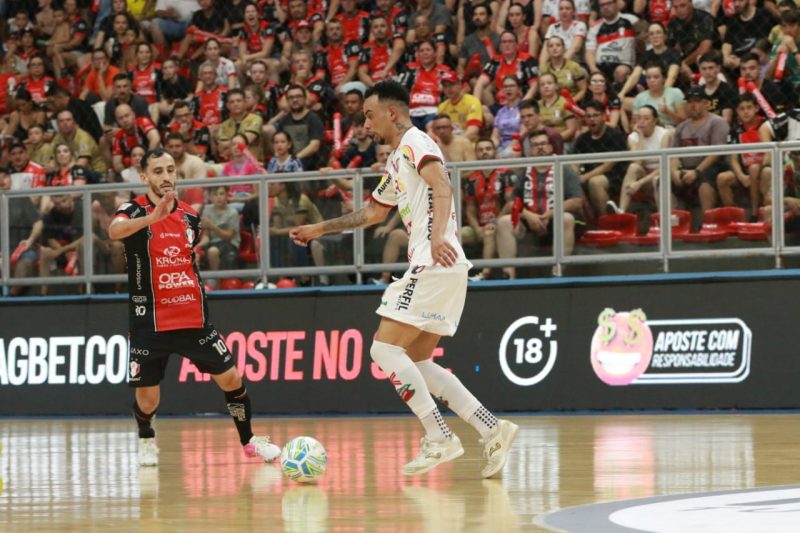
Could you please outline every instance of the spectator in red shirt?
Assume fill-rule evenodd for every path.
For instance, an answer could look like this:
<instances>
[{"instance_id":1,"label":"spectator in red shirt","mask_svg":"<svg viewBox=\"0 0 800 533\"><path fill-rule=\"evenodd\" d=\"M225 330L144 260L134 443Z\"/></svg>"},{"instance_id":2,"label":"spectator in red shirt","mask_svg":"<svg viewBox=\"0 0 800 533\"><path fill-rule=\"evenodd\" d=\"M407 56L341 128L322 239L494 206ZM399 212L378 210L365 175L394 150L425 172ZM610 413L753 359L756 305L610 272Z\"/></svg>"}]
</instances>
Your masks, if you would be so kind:
<instances>
[{"instance_id":1,"label":"spectator in red shirt","mask_svg":"<svg viewBox=\"0 0 800 533\"><path fill-rule=\"evenodd\" d=\"M298 26L305 22L309 23L313 29L313 35L314 41L319 42L325 31L325 26L326 14L316 13L310 12L309 5L305 0L289 0L288 7L288 16L285 24L290 33L294 33Z\"/></svg>"},{"instance_id":2,"label":"spectator in red shirt","mask_svg":"<svg viewBox=\"0 0 800 533\"><path fill-rule=\"evenodd\" d=\"M35 56L29 62L28 74L21 78L20 82L17 88L27 90L31 95L35 103L39 105L45 105L48 91L54 84L53 78L49 76L45 75L45 69L44 58L40 56Z\"/></svg>"},{"instance_id":3,"label":"spectator in red shirt","mask_svg":"<svg viewBox=\"0 0 800 533\"><path fill-rule=\"evenodd\" d=\"M158 100L157 83L160 76L160 65L153 62L153 51L150 44L142 42L136 45L136 65L129 70L129 76L131 79L133 92L146 100L149 105L155 104ZM154 122L159 118L155 115Z\"/></svg>"},{"instance_id":4,"label":"spectator in red shirt","mask_svg":"<svg viewBox=\"0 0 800 533\"><path fill-rule=\"evenodd\" d=\"M155 149L160 143L159 133L150 119L143 117L136 117L131 107L126 104L120 104L115 111L116 121L119 127L114 135L112 152L113 156L112 163L115 172L120 173L130 165L130 157L131 151L136 145L146 146L150 150Z\"/></svg>"},{"instance_id":5,"label":"spectator in red shirt","mask_svg":"<svg viewBox=\"0 0 800 533\"><path fill-rule=\"evenodd\" d=\"M344 41L347 42L354 40L362 43L366 41L368 37L370 29L370 15L365 11L359 9L356 0L340 0L341 10L334 18L342 23Z\"/></svg>"},{"instance_id":6,"label":"spectator in red shirt","mask_svg":"<svg viewBox=\"0 0 800 533\"><path fill-rule=\"evenodd\" d=\"M327 77L331 86L337 91L349 82L356 80L358 61L361 50L359 41L354 40L348 41L344 40L343 27L339 20L334 19L327 23L327 32L328 45L320 49L316 58L317 77Z\"/></svg>"},{"instance_id":7,"label":"spectator in red shirt","mask_svg":"<svg viewBox=\"0 0 800 533\"><path fill-rule=\"evenodd\" d=\"M199 73L199 82L202 83L202 88L195 93L194 100L194 106L196 118L208 126L210 131L213 135L221 122L224 120L226 112L224 104L225 100L225 94L228 88L217 85L216 81L217 75L216 70L213 64L209 62L205 62L200 66Z\"/></svg>"},{"instance_id":8,"label":"spectator in red shirt","mask_svg":"<svg viewBox=\"0 0 800 533\"><path fill-rule=\"evenodd\" d=\"M275 31L266 21L260 18L257 7L252 4L246 4L244 11L244 23L237 36L235 42L239 52L239 59L240 71L244 71L246 66L249 66L254 60L265 60L271 57L275 40Z\"/></svg>"},{"instance_id":9,"label":"spectator in red shirt","mask_svg":"<svg viewBox=\"0 0 800 533\"><path fill-rule=\"evenodd\" d=\"M395 67L402 58L405 48L405 42L402 36L395 35L390 42L388 21L382 16L377 16L372 19L371 29L372 40L364 44L359 60L358 76L360 81L369 87L382 80L395 74Z\"/></svg>"},{"instance_id":10,"label":"spectator in red shirt","mask_svg":"<svg viewBox=\"0 0 800 533\"><path fill-rule=\"evenodd\" d=\"M500 53L494 56L484 67L483 71L474 88L473 95L478 98L485 104L495 103L501 105L505 104L502 88L504 78L508 75L514 75L519 79L524 88L524 99L531 99L536 92L539 72L536 59L524 52L519 52L517 45L516 35L509 30L500 35Z\"/></svg>"},{"instance_id":11,"label":"spectator in red shirt","mask_svg":"<svg viewBox=\"0 0 800 533\"><path fill-rule=\"evenodd\" d=\"M435 46L432 41L427 41L420 44L417 55L418 61L407 64L407 69L399 78L400 83L406 86L410 94L410 112L412 123L418 128L425 131L429 122L438 114L438 106L441 101L442 88L441 81L445 73L455 73L448 66L436 63Z\"/></svg>"},{"instance_id":12,"label":"spectator in red shirt","mask_svg":"<svg viewBox=\"0 0 800 533\"><path fill-rule=\"evenodd\" d=\"M195 12L190 22L186 35L180 44L177 54L179 59L183 59L189 50L191 45L198 45L204 43L209 37L208 33L217 38L228 36L230 32L230 26L228 20L217 6L215 0L197 0L201 9ZM191 55L191 59L197 59L203 51L202 48L197 48Z\"/></svg>"}]
</instances>

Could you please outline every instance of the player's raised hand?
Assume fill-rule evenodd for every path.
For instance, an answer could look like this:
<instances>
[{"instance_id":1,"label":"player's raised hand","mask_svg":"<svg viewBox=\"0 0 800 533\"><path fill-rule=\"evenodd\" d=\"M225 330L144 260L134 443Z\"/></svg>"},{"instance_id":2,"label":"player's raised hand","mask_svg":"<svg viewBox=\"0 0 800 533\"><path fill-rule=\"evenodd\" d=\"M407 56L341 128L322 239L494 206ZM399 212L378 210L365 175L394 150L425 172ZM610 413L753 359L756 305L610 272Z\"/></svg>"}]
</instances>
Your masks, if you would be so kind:
<instances>
[{"instance_id":1,"label":"player's raised hand","mask_svg":"<svg viewBox=\"0 0 800 533\"><path fill-rule=\"evenodd\" d=\"M176 198L176 191L168 191L161 199L156 206L151 214L154 223L162 220L169 216Z\"/></svg>"},{"instance_id":2,"label":"player's raised hand","mask_svg":"<svg viewBox=\"0 0 800 533\"><path fill-rule=\"evenodd\" d=\"M446 267L451 267L455 264L458 257L457 252L453 246L442 238L433 238L431 242L431 251L434 264L440 264Z\"/></svg>"},{"instance_id":3,"label":"player's raised hand","mask_svg":"<svg viewBox=\"0 0 800 533\"><path fill-rule=\"evenodd\" d=\"M289 235L291 239L296 245L307 246L309 241L315 238L322 236L324 233L318 224L313 224L309 225L305 225L296 227L291 229Z\"/></svg>"}]
</instances>

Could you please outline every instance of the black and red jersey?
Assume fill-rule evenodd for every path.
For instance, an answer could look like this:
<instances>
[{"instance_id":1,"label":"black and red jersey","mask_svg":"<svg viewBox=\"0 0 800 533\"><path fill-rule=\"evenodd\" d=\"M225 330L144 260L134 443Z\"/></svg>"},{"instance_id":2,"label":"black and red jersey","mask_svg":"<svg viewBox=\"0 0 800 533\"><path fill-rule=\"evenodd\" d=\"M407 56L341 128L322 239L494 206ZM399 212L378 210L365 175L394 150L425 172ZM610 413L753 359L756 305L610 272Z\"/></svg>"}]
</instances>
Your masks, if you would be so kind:
<instances>
[{"instance_id":1,"label":"black and red jersey","mask_svg":"<svg viewBox=\"0 0 800 533\"><path fill-rule=\"evenodd\" d=\"M372 13L373 18L379 16L384 17L395 39L398 35L403 39L408 29L408 14L400 7L396 5L391 7L391 9L388 15L375 8Z\"/></svg>"},{"instance_id":2,"label":"black and red jersey","mask_svg":"<svg viewBox=\"0 0 800 533\"><path fill-rule=\"evenodd\" d=\"M731 127L727 140L728 144L737 144L760 143L761 141L759 130L765 120L758 116L755 124L748 126L738 121ZM754 153L744 153L738 154L740 162L745 170L751 166L763 164L765 159L765 152L756 152Z\"/></svg>"},{"instance_id":3,"label":"black and red jersey","mask_svg":"<svg viewBox=\"0 0 800 533\"><path fill-rule=\"evenodd\" d=\"M281 89L279 89L273 94L277 95L278 99L282 98L292 85L300 83L305 86L309 99L314 103L324 100L327 92L327 86L324 81L315 75L310 79L305 82L298 82L293 79Z\"/></svg>"},{"instance_id":4,"label":"black and red jersey","mask_svg":"<svg viewBox=\"0 0 800 533\"><path fill-rule=\"evenodd\" d=\"M13 100L12 96L16 94L17 82L16 73L10 72L0 74L0 115L4 115L10 113L12 109L10 108L9 103Z\"/></svg>"},{"instance_id":5,"label":"black and red jersey","mask_svg":"<svg viewBox=\"0 0 800 533\"><path fill-rule=\"evenodd\" d=\"M468 202L474 202L478 208L478 219L481 226L494 222L499 216L507 196L513 193L516 181L514 174L507 169L501 168L492 171L488 177L481 171L477 171L471 174L464 186L464 199Z\"/></svg>"},{"instance_id":6,"label":"black and red jersey","mask_svg":"<svg viewBox=\"0 0 800 533\"><path fill-rule=\"evenodd\" d=\"M210 152L211 142L211 136L208 127L200 121L194 120L190 133L191 141L202 155L201 156L204 160ZM176 133L180 132L180 125L174 122L169 125L169 130Z\"/></svg>"},{"instance_id":7,"label":"black and red jersey","mask_svg":"<svg viewBox=\"0 0 800 533\"><path fill-rule=\"evenodd\" d=\"M136 117L134 126L130 132L120 128L114 135L111 154L123 156L124 159L129 157L132 149L136 146L141 146L148 150L149 144L147 138L147 134L156 128L153 123L149 118L143 117Z\"/></svg>"},{"instance_id":8,"label":"black and red jersey","mask_svg":"<svg viewBox=\"0 0 800 533\"><path fill-rule=\"evenodd\" d=\"M344 79L349 71L350 61L354 59L357 61L360 55L361 49L359 42L355 40L342 42L339 46L329 45L321 49L317 53L315 63L318 77L324 77L327 73L330 84L335 87L339 85Z\"/></svg>"},{"instance_id":9,"label":"black and red jersey","mask_svg":"<svg viewBox=\"0 0 800 533\"><path fill-rule=\"evenodd\" d=\"M251 54L260 52L263 48L264 41L275 40L275 29L264 20L260 20L255 29L250 27L245 23L241 29L238 36L241 41L246 42L247 52Z\"/></svg>"},{"instance_id":10,"label":"black and red jersey","mask_svg":"<svg viewBox=\"0 0 800 533\"><path fill-rule=\"evenodd\" d=\"M410 109L421 108L434 108L438 106L441 101L442 90L441 83L442 76L446 72L455 73L448 66L441 64L436 64L430 69L425 69L420 63L414 62L407 65L407 70L400 75L398 81L408 89L410 94Z\"/></svg>"},{"instance_id":11,"label":"black and red jersey","mask_svg":"<svg viewBox=\"0 0 800 533\"><path fill-rule=\"evenodd\" d=\"M130 302L129 307L129 322L131 332L157 332L173 330L202 328L210 326L205 291L195 260L194 248L199 240L201 228L199 214L183 201L177 201L168 217L157 223L142 229L124 239L125 253L127 259ZM145 194L119 206L115 216L130 219L145 217L156 207Z\"/></svg>"},{"instance_id":12,"label":"black and red jersey","mask_svg":"<svg viewBox=\"0 0 800 533\"><path fill-rule=\"evenodd\" d=\"M429 40L433 40L437 54L442 50L446 55L447 43L446 37L444 33L436 33L429 39L419 39L414 42L407 45L403 57L403 61L406 65L417 61L416 53L420 44Z\"/></svg>"},{"instance_id":13,"label":"black and red jersey","mask_svg":"<svg viewBox=\"0 0 800 533\"><path fill-rule=\"evenodd\" d=\"M89 26L80 16L76 14L71 21L70 32L70 40L79 35L81 39L80 43L75 48L76 51L86 51L86 43L89 32Z\"/></svg>"},{"instance_id":14,"label":"black and red jersey","mask_svg":"<svg viewBox=\"0 0 800 533\"><path fill-rule=\"evenodd\" d=\"M160 65L152 64L143 70L138 67L131 67L127 75L131 79L133 92L147 100L148 104L154 104L158 99L158 93L157 89L160 76Z\"/></svg>"},{"instance_id":15,"label":"black and red jersey","mask_svg":"<svg viewBox=\"0 0 800 533\"><path fill-rule=\"evenodd\" d=\"M341 22L343 31L343 40L346 42L354 40L360 43L366 40L370 31L370 16L368 12L359 9L351 18L347 16L342 11L333 18Z\"/></svg>"},{"instance_id":16,"label":"black and red jersey","mask_svg":"<svg viewBox=\"0 0 800 533\"><path fill-rule=\"evenodd\" d=\"M33 188L43 187L62 186L80 185L88 183L85 169L81 166L77 165L71 167L66 169L58 170L38 175L39 179L34 182Z\"/></svg>"},{"instance_id":17,"label":"black and red jersey","mask_svg":"<svg viewBox=\"0 0 800 533\"><path fill-rule=\"evenodd\" d=\"M24 76L17 87L17 90L25 89L30 93L34 102L38 104L42 104L46 102L47 98L47 93L54 84L53 78L46 76L38 80L34 80L28 76Z\"/></svg>"},{"instance_id":18,"label":"black and red jersey","mask_svg":"<svg viewBox=\"0 0 800 533\"><path fill-rule=\"evenodd\" d=\"M516 76L522 84L524 93L527 86L538 80L538 64L536 60L526 52L518 52L513 60L508 61L500 54L495 55L491 60L484 65L482 76L494 82L497 90L496 99L501 106L505 103L505 97L502 90L503 79L509 75Z\"/></svg>"},{"instance_id":19,"label":"black and red jersey","mask_svg":"<svg viewBox=\"0 0 800 533\"><path fill-rule=\"evenodd\" d=\"M193 102L195 111L195 117L207 125L211 125L220 124L224 119L226 115L225 100L225 94L228 90L228 87L216 86L213 90L209 91L205 90L199 91L195 94Z\"/></svg>"},{"instance_id":20,"label":"black and red jersey","mask_svg":"<svg viewBox=\"0 0 800 533\"><path fill-rule=\"evenodd\" d=\"M359 66L367 66L369 74L373 81L378 82L384 78L377 74L383 71L391 57L392 49L388 41L383 44L379 44L373 40L364 44L359 59ZM389 77L394 75L394 69L388 73Z\"/></svg>"}]
</instances>

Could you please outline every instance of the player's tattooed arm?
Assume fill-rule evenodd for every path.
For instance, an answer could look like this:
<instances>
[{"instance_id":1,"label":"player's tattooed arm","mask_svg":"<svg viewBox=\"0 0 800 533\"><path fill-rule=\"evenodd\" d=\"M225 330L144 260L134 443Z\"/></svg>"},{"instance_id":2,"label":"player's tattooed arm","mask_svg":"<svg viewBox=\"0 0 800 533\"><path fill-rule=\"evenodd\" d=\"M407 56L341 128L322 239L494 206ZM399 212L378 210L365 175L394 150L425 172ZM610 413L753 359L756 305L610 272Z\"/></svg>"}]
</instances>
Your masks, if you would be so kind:
<instances>
[{"instance_id":1,"label":"player's tattooed arm","mask_svg":"<svg viewBox=\"0 0 800 533\"><path fill-rule=\"evenodd\" d=\"M325 221L321 223L325 233L333 233L372 225L384 221L391 208L377 203L373 201L369 203L361 209L352 213L333 219Z\"/></svg>"}]
</instances>

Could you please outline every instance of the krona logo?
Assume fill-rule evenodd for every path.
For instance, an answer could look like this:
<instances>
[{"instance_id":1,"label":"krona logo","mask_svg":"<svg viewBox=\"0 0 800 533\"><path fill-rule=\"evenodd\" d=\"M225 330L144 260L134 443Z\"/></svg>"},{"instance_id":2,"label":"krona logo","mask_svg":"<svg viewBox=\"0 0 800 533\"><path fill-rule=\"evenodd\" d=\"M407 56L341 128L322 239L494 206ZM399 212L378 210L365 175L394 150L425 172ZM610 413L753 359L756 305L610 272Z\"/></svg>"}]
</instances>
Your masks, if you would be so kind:
<instances>
[{"instance_id":1,"label":"krona logo","mask_svg":"<svg viewBox=\"0 0 800 533\"><path fill-rule=\"evenodd\" d=\"M170 246L164 250L164 254L168 257L172 258L177 257L180 253L180 249L176 246Z\"/></svg>"}]
</instances>

